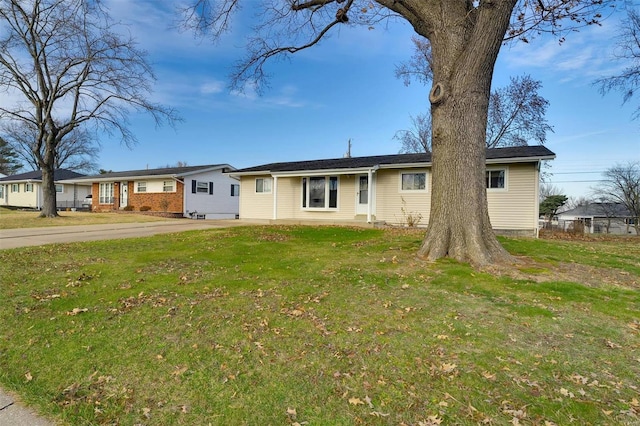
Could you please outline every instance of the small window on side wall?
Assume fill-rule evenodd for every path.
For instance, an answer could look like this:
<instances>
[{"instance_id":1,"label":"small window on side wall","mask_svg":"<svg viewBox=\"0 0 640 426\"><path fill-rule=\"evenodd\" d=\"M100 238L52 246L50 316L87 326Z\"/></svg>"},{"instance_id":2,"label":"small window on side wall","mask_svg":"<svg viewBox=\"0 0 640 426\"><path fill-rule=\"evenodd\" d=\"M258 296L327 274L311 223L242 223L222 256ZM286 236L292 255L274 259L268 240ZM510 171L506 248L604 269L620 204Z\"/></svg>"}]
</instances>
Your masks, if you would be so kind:
<instances>
[{"instance_id":1,"label":"small window on side wall","mask_svg":"<svg viewBox=\"0 0 640 426\"><path fill-rule=\"evenodd\" d=\"M258 193L269 193L271 192L272 182L270 178L257 178L255 182L256 184L255 189L257 194Z\"/></svg>"},{"instance_id":2,"label":"small window on side wall","mask_svg":"<svg viewBox=\"0 0 640 426\"><path fill-rule=\"evenodd\" d=\"M231 184L231 195L232 197L237 196L239 196L240 186L239 184Z\"/></svg>"},{"instance_id":3,"label":"small window on side wall","mask_svg":"<svg viewBox=\"0 0 640 426\"><path fill-rule=\"evenodd\" d=\"M486 171L486 189L506 189L506 169L493 169Z\"/></svg>"},{"instance_id":4,"label":"small window on side wall","mask_svg":"<svg viewBox=\"0 0 640 426\"><path fill-rule=\"evenodd\" d=\"M401 187L402 191L422 191L426 190L426 172L406 172L402 173L401 182Z\"/></svg>"},{"instance_id":5,"label":"small window on side wall","mask_svg":"<svg viewBox=\"0 0 640 426\"><path fill-rule=\"evenodd\" d=\"M63 193L64 191L64 186L61 184L55 184L55 189L56 193Z\"/></svg>"},{"instance_id":6,"label":"small window on side wall","mask_svg":"<svg viewBox=\"0 0 640 426\"><path fill-rule=\"evenodd\" d=\"M147 192L147 182L145 181L138 181L137 183L137 187L136 191L139 193L142 193Z\"/></svg>"},{"instance_id":7,"label":"small window on side wall","mask_svg":"<svg viewBox=\"0 0 640 426\"><path fill-rule=\"evenodd\" d=\"M201 181L197 181L196 188L196 192L199 193L208 193L209 189L209 187L208 182Z\"/></svg>"}]
</instances>

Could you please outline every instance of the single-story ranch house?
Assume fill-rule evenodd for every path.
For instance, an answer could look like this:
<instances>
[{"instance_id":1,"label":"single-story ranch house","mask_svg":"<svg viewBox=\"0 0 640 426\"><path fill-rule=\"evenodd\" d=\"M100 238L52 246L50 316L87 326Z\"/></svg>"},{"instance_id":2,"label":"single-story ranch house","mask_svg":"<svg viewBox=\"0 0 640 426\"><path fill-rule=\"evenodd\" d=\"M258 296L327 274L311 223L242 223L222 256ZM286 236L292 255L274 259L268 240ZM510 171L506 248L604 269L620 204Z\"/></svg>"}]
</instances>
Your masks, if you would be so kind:
<instances>
[{"instance_id":1,"label":"single-story ranch house","mask_svg":"<svg viewBox=\"0 0 640 426\"><path fill-rule=\"evenodd\" d=\"M38 170L0 178L0 205L36 209L41 210L43 203L42 178L42 171ZM56 191L57 209L80 208L83 200L91 191L91 187L87 184L65 182L65 180L77 178L85 176L85 175L66 169L56 169L54 172L54 179Z\"/></svg>"},{"instance_id":2,"label":"single-story ranch house","mask_svg":"<svg viewBox=\"0 0 640 426\"><path fill-rule=\"evenodd\" d=\"M621 203L590 203L557 214L559 226L564 230L581 230L585 233L602 233L624 235L636 235L636 230L634 226L639 218L634 217L632 213Z\"/></svg>"},{"instance_id":3,"label":"single-story ranch house","mask_svg":"<svg viewBox=\"0 0 640 426\"><path fill-rule=\"evenodd\" d=\"M358 221L373 223L404 224L421 216L420 226L427 225L431 204L431 154L419 153L278 163L274 163L236 170L230 173L240 180L240 218L285 222L317 221L341 223ZM536 236L538 228L539 206L539 172L542 161L554 159L556 155L544 146L517 147L486 149L486 175L488 206L491 222L496 232Z\"/></svg>"},{"instance_id":4,"label":"single-story ranch house","mask_svg":"<svg viewBox=\"0 0 640 426\"><path fill-rule=\"evenodd\" d=\"M73 179L68 182L90 184L92 189L92 211L105 211L124 210L172 213L176 216L180 216L203 219L234 219L238 216L239 185L237 180L224 172L236 170L228 164L164 168L113 172Z\"/></svg>"}]
</instances>

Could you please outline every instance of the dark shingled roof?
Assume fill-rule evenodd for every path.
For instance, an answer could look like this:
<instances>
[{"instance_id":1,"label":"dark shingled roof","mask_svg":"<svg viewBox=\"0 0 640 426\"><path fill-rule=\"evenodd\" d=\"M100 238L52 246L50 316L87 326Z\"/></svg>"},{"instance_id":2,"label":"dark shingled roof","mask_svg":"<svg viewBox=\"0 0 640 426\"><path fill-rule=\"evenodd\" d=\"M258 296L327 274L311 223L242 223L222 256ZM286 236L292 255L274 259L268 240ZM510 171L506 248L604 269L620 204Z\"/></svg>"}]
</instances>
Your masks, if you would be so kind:
<instances>
[{"instance_id":1,"label":"dark shingled roof","mask_svg":"<svg viewBox=\"0 0 640 426\"><path fill-rule=\"evenodd\" d=\"M42 181L42 170L37 170L28 172L4 177L5 178L0 178L0 182L5 181L25 181L29 180L36 181ZM79 173L66 169L54 169L54 181L77 178L86 176L86 175Z\"/></svg>"},{"instance_id":2,"label":"dark shingled roof","mask_svg":"<svg viewBox=\"0 0 640 426\"><path fill-rule=\"evenodd\" d=\"M271 163L253 167L236 170L234 174L258 172L281 172L311 170L340 169L365 168L376 166L423 163L431 163L431 153L416 153L414 154L402 154L343 158L290 162ZM536 159L542 157L554 157L555 153L543 146L529 146L487 149L486 154L487 160L513 159L518 158L529 158Z\"/></svg>"},{"instance_id":3,"label":"dark shingled roof","mask_svg":"<svg viewBox=\"0 0 640 426\"><path fill-rule=\"evenodd\" d=\"M217 168L227 166L227 164L216 164L214 165L206 165L194 166L148 169L123 171L117 172L112 172L83 177L83 180L88 180L93 178L98 179L122 178L131 177L153 176L174 175L180 175L204 169Z\"/></svg>"},{"instance_id":4,"label":"dark shingled roof","mask_svg":"<svg viewBox=\"0 0 640 426\"><path fill-rule=\"evenodd\" d=\"M559 212L558 215L593 217L633 217L632 213L628 210L624 204L620 203L591 203L586 205L582 205L572 209L563 212Z\"/></svg>"}]
</instances>

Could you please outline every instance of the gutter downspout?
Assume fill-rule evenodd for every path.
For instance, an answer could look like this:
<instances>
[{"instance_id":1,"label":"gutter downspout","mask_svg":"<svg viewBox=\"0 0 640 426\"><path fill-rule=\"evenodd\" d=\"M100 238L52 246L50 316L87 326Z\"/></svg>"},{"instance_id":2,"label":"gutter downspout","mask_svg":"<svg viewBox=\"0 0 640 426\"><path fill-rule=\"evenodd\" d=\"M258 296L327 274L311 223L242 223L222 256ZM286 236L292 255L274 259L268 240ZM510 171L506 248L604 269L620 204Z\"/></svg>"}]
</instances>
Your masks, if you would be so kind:
<instances>
[{"instance_id":1,"label":"gutter downspout","mask_svg":"<svg viewBox=\"0 0 640 426\"><path fill-rule=\"evenodd\" d=\"M277 176L273 176L273 221L277 220L277 196L278 182L278 178Z\"/></svg>"},{"instance_id":2,"label":"gutter downspout","mask_svg":"<svg viewBox=\"0 0 640 426\"><path fill-rule=\"evenodd\" d=\"M373 189L373 174L379 169L380 165L375 165L374 167L368 170L368 184L369 186L367 196L367 223L372 223L372 211Z\"/></svg>"},{"instance_id":3,"label":"gutter downspout","mask_svg":"<svg viewBox=\"0 0 640 426\"><path fill-rule=\"evenodd\" d=\"M540 172L542 164L542 160L538 160L536 167L535 193L535 200L536 200L534 208L534 220L535 238L539 238L539 230L540 232L539 223L539 216L540 194Z\"/></svg>"}]
</instances>

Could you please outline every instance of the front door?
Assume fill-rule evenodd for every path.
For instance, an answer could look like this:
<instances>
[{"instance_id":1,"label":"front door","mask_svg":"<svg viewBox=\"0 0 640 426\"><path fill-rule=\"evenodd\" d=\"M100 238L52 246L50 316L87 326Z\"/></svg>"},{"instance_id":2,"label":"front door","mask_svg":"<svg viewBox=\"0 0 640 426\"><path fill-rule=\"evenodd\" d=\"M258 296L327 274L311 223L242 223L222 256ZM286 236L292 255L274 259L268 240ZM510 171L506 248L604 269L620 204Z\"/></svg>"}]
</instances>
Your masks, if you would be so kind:
<instances>
[{"instance_id":1,"label":"front door","mask_svg":"<svg viewBox=\"0 0 640 426\"><path fill-rule=\"evenodd\" d=\"M357 188L356 194L357 198L356 203L356 215L368 215L368 210L369 188L368 175L359 175L356 182Z\"/></svg>"},{"instance_id":2,"label":"front door","mask_svg":"<svg viewBox=\"0 0 640 426\"><path fill-rule=\"evenodd\" d=\"M128 206L128 182L121 182L120 187L120 209L124 208L124 207Z\"/></svg>"}]
</instances>

